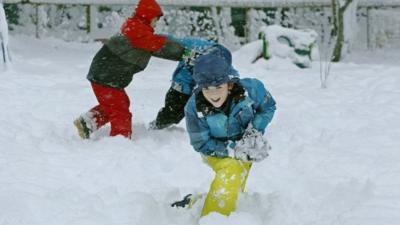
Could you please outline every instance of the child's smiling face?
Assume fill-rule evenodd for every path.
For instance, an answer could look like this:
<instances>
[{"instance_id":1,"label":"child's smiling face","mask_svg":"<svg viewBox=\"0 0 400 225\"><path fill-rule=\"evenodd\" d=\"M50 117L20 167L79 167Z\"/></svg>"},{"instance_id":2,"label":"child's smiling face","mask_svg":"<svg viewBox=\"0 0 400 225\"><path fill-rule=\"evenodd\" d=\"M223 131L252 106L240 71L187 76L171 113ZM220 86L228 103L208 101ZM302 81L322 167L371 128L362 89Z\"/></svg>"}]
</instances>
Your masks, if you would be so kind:
<instances>
[{"instance_id":1,"label":"child's smiling face","mask_svg":"<svg viewBox=\"0 0 400 225\"><path fill-rule=\"evenodd\" d=\"M228 96L229 92L229 88L228 83L227 83L216 86L210 86L202 89L202 92L207 101L211 103L214 107L218 108L222 106L226 100Z\"/></svg>"}]
</instances>

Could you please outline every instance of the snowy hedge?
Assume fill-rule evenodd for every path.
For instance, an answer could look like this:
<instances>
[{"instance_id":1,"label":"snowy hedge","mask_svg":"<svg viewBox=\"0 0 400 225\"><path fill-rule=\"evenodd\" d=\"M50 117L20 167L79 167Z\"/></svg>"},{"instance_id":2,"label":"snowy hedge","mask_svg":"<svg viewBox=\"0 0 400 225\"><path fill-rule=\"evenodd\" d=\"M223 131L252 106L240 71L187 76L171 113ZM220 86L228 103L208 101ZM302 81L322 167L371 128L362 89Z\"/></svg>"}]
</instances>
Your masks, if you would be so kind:
<instances>
[{"instance_id":1,"label":"snowy hedge","mask_svg":"<svg viewBox=\"0 0 400 225\"><path fill-rule=\"evenodd\" d=\"M332 14L330 7L317 6L309 7L293 7L247 8L211 7L186 7L164 6L165 15L158 25L157 30L161 32L171 33L177 36L218 37L219 41L232 49L237 49L240 45L257 39L260 26L276 24L284 27L298 29L311 29L316 30L320 38L319 42L323 43L330 39L331 28L330 21ZM135 5L134 4L126 5L74 5L46 4L42 5L28 4L8 4L4 7L8 16L11 33L21 33L43 37L50 36L70 40L88 41L108 37L117 31L125 17L130 15ZM355 48L391 47L399 45L400 34L396 31L400 22L397 20L400 8L358 8L358 27L354 28L357 41Z\"/></svg>"}]
</instances>

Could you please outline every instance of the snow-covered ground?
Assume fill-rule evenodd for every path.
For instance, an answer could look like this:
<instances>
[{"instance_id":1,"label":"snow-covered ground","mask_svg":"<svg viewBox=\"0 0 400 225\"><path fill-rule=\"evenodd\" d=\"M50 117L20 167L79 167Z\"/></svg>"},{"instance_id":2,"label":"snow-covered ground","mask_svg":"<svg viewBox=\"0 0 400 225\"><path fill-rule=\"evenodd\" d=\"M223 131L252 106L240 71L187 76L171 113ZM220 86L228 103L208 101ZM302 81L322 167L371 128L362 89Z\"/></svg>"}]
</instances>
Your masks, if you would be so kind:
<instances>
[{"instance_id":1,"label":"snow-covered ground","mask_svg":"<svg viewBox=\"0 0 400 225\"><path fill-rule=\"evenodd\" d=\"M191 148L183 123L167 131L147 131L146 126L155 116L163 101L175 63L153 58L146 71L136 75L127 91L131 98L134 124L134 139L130 141L119 137L106 137L109 128L100 131L95 140L80 140L72 124L73 119L97 103L85 76L93 56L100 44L67 43L51 39L37 40L28 37L12 36L10 42L14 62L13 69L0 73L0 225L190 225L194 224L209 225L237 224L266 225L398 225L400 220L400 97L400 50L392 50L389 56L384 52L373 54L366 52L352 55L347 62L334 65L327 89L320 89L319 63L314 63L313 68L304 70L282 60L262 61L252 65L246 63L249 55L235 54L235 62L243 77L252 76L261 79L277 101L277 111L267 133L273 148L270 158L253 166L248 182L247 192L239 199L237 211L228 218L213 214L198 221L201 202L189 210L172 208L168 205L188 193L205 193L213 176L212 170L202 163L199 155Z\"/></svg>"}]
</instances>

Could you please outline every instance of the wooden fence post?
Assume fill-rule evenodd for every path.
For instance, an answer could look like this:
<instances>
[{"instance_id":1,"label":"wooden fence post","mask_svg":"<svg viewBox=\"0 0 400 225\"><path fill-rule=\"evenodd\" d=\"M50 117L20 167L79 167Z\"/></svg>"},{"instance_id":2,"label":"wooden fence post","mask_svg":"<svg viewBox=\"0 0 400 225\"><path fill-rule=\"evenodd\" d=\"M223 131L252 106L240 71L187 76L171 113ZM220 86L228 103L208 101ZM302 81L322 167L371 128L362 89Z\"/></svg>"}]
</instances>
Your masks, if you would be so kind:
<instances>
[{"instance_id":1,"label":"wooden fence post","mask_svg":"<svg viewBox=\"0 0 400 225\"><path fill-rule=\"evenodd\" d=\"M366 31L367 35L367 49L371 49L372 48L371 43L372 45L371 41L371 37L370 28L371 30L370 24L371 26L370 21L370 7L367 7L367 27Z\"/></svg>"},{"instance_id":2,"label":"wooden fence post","mask_svg":"<svg viewBox=\"0 0 400 225\"><path fill-rule=\"evenodd\" d=\"M87 29L86 27L87 34L90 34L91 30L91 7L90 5L86 5L86 21Z\"/></svg>"}]
</instances>

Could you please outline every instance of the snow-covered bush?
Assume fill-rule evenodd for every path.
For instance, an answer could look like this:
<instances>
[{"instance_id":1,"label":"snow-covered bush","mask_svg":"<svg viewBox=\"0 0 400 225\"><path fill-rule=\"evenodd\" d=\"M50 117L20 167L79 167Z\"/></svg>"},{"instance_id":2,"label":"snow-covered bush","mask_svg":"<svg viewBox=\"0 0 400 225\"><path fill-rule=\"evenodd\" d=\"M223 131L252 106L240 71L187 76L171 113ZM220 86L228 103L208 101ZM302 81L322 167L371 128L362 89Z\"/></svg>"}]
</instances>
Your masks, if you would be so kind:
<instances>
[{"instance_id":1,"label":"snow-covered bush","mask_svg":"<svg viewBox=\"0 0 400 225\"><path fill-rule=\"evenodd\" d=\"M240 45L257 39L259 28L263 25L280 25L287 28L300 29L314 29L318 34L319 42L325 43L330 41L332 16L332 9L328 6L296 6L284 8L277 7L269 8L258 8L248 9L240 8L245 14L247 10L246 22L244 18L246 14L238 16L234 14L232 22L231 10L238 10L227 7L170 7L163 7L165 15L158 25L158 31L172 34L178 36L195 36L205 38L218 36L219 42L233 50L237 49ZM101 5L45 4L41 5L28 3L6 4L6 10L9 21L9 28L12 33L35 35L39 37L48 36L60 38L65 40L84 41L108 37L117 32L124 18L131 15L135 5ZM362 22L353 31L357 42L350 48L376 48L400 47L398 27L400 23L398 8L388 7L357 7L357 19ZM236 33L242 37L236 36L233 26L237 28ZM245 29L241 29L245 23Z\"/></svg>"},{"instance_id":2,"label":"snow-covered bush","mask_svg":"<svg viewBox=\"0 0 400 225\"><path fill-rule=\"evenodd\" d=\"M1 55L0 60L1 58L1 64L3 64L3 68L7 68L11 61L10 54L9 56L8 41L8 26L4 9L2 3L0 3L0 49Z\"/></svg>"},{"instance_id":3,"label":"snow-covered bush","mask_svg":"<svg viewBox=\"0 0 400 225\"><path fill-rule=\"evenodd\" d=\"M101 39L108 38L114 34L118 32L121 26L127 17L131 16L134 10L134 5L119 5L97 6L94 5L90 7L91 14L90 29L90 37L93 39Z\"/></svg>"},{"instance_id":4,"label":"snow-covered bush","mask_svg":"<svg viewBox=\"0 0 400 225\"><path fill-rule=\"evenodd\" d=\"M312 29L318 33L318 39L329 39L331 29L330 18L333 11L328 7L297 7L295 8L276 8L256 9L252 9L248 10L247 17L247 22L246 26L247 34L247 40L250 42L257 40L259 36L260 27L264 26L275 25L279 25L283 27L295 29L299 30L308 29Z\"/></svg>"},{"instance_id":5,"label":"snow-covered bush","mask_svg":"<svg viewBox=\"0 0 400 225\"><path fill-rule=\"evenodd\" d=\"M234 34L234 30L231 25L230 8L223 8L219 11L207 7L197 8L189 8L163 7L164 15L157 24L156 31L158 33L167 33L179 37L198 37L208 39L216 39L219 43L223 44L232 50L236 49L240 46L239 39ZM134 9L134 5L130 6L106 6L92 7L91 10L94 11L94 19L97 21L91 22L91 29L90 33L92 38L107 38L118 31L125 18L131 15Z\"/></svg>"},{"instance_id":6,"label":"snow-covered bush","mask_svg":"<svg viewBox=\"0 0 400 225\"><path fill-rule=\"evenodd\" d=\"M212 7L212 16L214 21L214 25L217 31L218 42L224 45L230 49L232 50L236 50L240 48L241 44L240 45L240 40L235 34L235 30L232 24L231 12L231 8L227 7L223 7L219 13L216 7Z\"/></svg>"},{"instance_id":7,"label":"snow-covered bush","mask_svg":"<svg viewBox=\"0 0 400 225\"><path fill-rule=\"evenodd\" d=\"M125 18L131 16L136 5L65 5L45 4L41 5L25 4L17 4L18 12L18 23L13 26L13 30L17 33L34 34L38 37L50 36L64 39L65 40L83 40L107 38L117 32ZM231 19L231 13L230 8L225 8L219 9L207 7L195 8L188 7L184 8L178 7L163 7L164 15L157 25L157 32L162 33L168 33L180 37L194 36L194 37L219 39L218 41L233 50L239 48L240 44L239 39L235 34Z\"/></svg>"},{"instance_id":8,"label":"snow-covered bush","mask_svg":"<svg viewBox=\"0 0 400 225\"><path fill-rule=\"evenodd\" d=\"M317 57L318 50L317 41L318 34L313 30L308 29L306 30L298 30L286 28L276 25L262 27L260 30L265 36L266 40L268 44L268 52L271 57L289 58L293 63L302 68L311 67L311 61Z\"/></svg>"},{"instance_id":9,"label":"snow-covered bush","mask_svg":"<svg viewBox=\"0 0 400 225\"><path fill-rule=\"evenodd\" d=\"M219 40L218 42L226 46L232 50L234 50L240 47L239 39L234 34L234 29L231 25L230 14L230 8L224 8L219 12L214 8L204 8L195 10L186 8L182 9L176 8L164 8L164 15L157 26L157 32L164 33L168 33L178 37L198 37L208 39L210 38Z\"/></svg>"},{"instance_id":10,"label":"snow-covered bush","mask_svg":"<svg viewBox=\"0 0 400 225\"><path fill-rule=\"evenodd\" d=\"M369 47L374 48L400 48L400 10L397 9L387 8L384 9L371 9L369 13L370 19L370 23L371 27L369 31L370 39Z\"/></svg>"},{"instance_id":11,"label":"snow-covered bush","mask_svg":"<svg viewBox=\"0 0 400 225\"><path fill-rule=\"evenodd\" d=\"M171 8L165 10L164 15L161 19L157 25L157 32L164 33L169 33L178 37L192 36L203 37L213 37L217 36L217 32L214 25L210 10L197 11L193 11L188 9L177 9Z\"/></svg>"},{"instance_id":12,"label":"snow-covered bush","mask_svg":"<svg viewBox=\"0 0 400 225\"><path fill-rule=\"evenodd\" d=\"M246 27L248 34L248 41L252 42L253 41L257 40L259 35L260 27L267 25L265 21L266 21L268 17L267 17L266 13L262 10L261 10L252 9L247 12L247 18L248 24L247 22Z\"/></svg>"},{"instance_id":13,"label":"snow-covered bush","mask_svg":"<svg viewBox=\"0 0 400 225\"><path fill-rule=\"evenodd\" d=\"M85 41L89 39L88 36L87 10L87 6L79 5L65 5L45 4L41 5L23 4L18 4L18 23L12 25L13 32L21 34L35 35L38 37L49 37L49 36L63 39L69 41L74 40Z\"/></svg>"}]
</instances>

